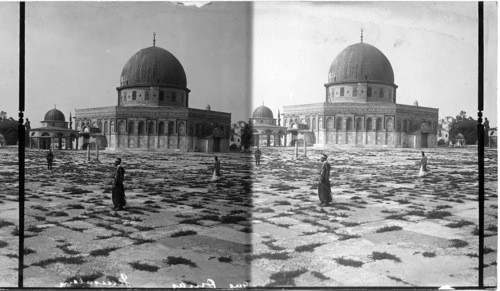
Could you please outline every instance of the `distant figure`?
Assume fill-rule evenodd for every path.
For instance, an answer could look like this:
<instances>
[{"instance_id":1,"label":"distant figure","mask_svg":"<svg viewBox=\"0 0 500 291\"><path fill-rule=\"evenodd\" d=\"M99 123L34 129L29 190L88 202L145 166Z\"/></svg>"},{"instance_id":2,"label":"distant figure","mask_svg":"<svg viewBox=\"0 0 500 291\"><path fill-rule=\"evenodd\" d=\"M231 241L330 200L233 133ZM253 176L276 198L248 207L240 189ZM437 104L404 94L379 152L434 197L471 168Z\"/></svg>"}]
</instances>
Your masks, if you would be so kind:
<instances>
[{"instance_id":1,"label":"distant figure","mask_svg":"<svg viewBox=\"0 0 500 291\"><path fill-rule=\"evenodd\" d=\"M426 157L424 152L422 151L421 165L420 169L419 176L422 176L421 177L426 175L428 170L427 169L427 157Z\"/></svg>"},{"instance_id":2,"label":"distant figure","mask_svg":"<svg viewBox=\"0 0 500 291\"><path fill-rule=\"evenodd\" d=\"M114 206L113 210L117 210L118 211L123 210L123 207L127 205L126 204L125 194L123 180L124 182L124 175L125 171L122 165L121 164L122 160L120 158L116 158L115 165L116 169L115 170L113 185L112 192L112 201L114 205Z\"/></svg>"},{"instance_id":3,"label":"distant figure","mask_svg":"<svg viewBox=\"0 0 500 291\"><path fill-rule=\"evenodd\" d=\"M214 169L213 175L212 177L212 181L218 181L221 177L220 171L221 165L220 167L220 162L217 157L218 156L215 156Z\"/></svg>"},{"instance_id":4,"label":"distant figure","mask_svg":"<svg viewBox=\"0 0 500 291\"><path fill-rule=\"evenodd\" d=\"M485 132L488 132L490 127L489 126L489 122L487 118L485 118L484 125Z\"/></svg>"},{"instance_id":5,"label":"distant figure","mask_svg":"<svg viewBox=\"0 0 500 291\"><path fill-rule=\"evenodd\" d=\"M328 206L331 201L332 201L331 190L330 179L329 181L331 167L327 160L328 156L324 154L322 154L321 161L322 164L320 174L318 190L319 199L321 203L319 204L322 206Z\"/></svg>"},{"instance_id":6,"label":"distant figure","mask_svg":"<svg viewBox=\"0 0 500 291\"><path fill-rule=\"evenodd\" d=\"M255 160L256 166L260 166L261 152L259 147L256 148L258 149L256 149L254 154L255 156Z\"/></svg>"},{"instance_id":7,"label":"distant figure","mask_svg":"<svg viewBox=\"0 0 500 291\"><path fill-rule=\"evenodd\" d=\"M52 167L54 156L50 148L48 153L46 157L47 161L47 165L49 170L52 170Z\"/></svg>"}]
</instances>

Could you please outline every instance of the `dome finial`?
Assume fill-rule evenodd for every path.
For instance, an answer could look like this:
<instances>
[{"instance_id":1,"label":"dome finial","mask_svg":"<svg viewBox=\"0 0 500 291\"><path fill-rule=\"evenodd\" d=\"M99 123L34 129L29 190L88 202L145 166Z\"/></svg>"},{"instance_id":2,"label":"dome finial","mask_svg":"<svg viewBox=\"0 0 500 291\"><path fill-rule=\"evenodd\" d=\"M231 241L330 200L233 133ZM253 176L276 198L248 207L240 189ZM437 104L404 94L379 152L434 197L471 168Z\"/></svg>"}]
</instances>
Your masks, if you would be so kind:
<instances>
[{"instance_id":1,"label":"dome finial","mask_svg":"<svg viewBox=\"0 0 500 291\"><path fill-rule=\"evenodd\" d=\"M363 43L363 28L361 28L361 43Z\"/></svg>"},{"instance_id":2,"label":"dome finial","mask_svg":"<svg viewBox=\"0 0 500 291\"><path fill-rule=\"evenodd\" d=\"M155 46L155 37L156 33L154 31L153 33L153 46Z\"/></svg>"}]
</instances>

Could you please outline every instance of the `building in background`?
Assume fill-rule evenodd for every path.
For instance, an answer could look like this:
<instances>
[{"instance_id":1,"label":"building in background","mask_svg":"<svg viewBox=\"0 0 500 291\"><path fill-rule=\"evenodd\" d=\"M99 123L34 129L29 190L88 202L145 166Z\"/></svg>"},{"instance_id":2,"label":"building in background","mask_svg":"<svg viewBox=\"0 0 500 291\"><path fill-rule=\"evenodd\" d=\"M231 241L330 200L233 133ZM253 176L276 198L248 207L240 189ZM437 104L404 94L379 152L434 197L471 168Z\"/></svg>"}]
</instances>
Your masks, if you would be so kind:
<instances>
[{"instance_id":1,"label":"building in background","mask_svg":"<svg viewBox=\"0 0 500 291\"><path fill-rule=\"evenodd\" d=\"M214 111L208 106L205 110L189 108L190 91L187 87L186 75L183 67L176 57L163 48L157 47L153 42L153 46L140 50L129 59L122 70L119 87L117 87L116 105L107 107L76 109L75 119L76 129L83 132L88 128L96 128L105 136L99 147L110 149L169 150L214 152L227 151L229 147L231 113ZM89 143L82 135L80 144Z\"/></svg>"},{"instance_id":2,"label":"building in background","mask_svg":"<svg viewBox=\"0 0 500 291\"><path fill-rule=\"evenodd\" d=\"M330 66L328 77L328 81L325 85L325 102L300 105L284 106L284 125L289 129L297 128L296 132L289 130L288 138L289 146L296 141L310 145L378 146L424 148L437 146L438 114L438 109L420 106L415 102L413 106L396 103L396 91L398 87L394 82L394 75L392 67L386 56L374 46L364 43L361 35L361 42L349 46L339 53Z\"/></svg>"},{"instance_id":3,"label":"building in background","mask_svg":"<svg viewBox=\"0 0 500 291\"><path fill-rule=\"evenodd\" d=\"M442 140L441 144L449 144L450 137L449 134L452 125L455 120L454 118L450 116L446 116L445 118L439 120L438 123L438 142Z\"/></svg>"},{"instance_id":4,"label":"building in background","mask_svg":"<svg viewBox=\"0 0 500 291\"><path fill-rule=\"evenodd\" d=\"M79 134L77 130L72 130L71 113L70 116L70 122L67 122L63 113L55 108L50 110L45 114L44 121L41 121L42 126L38 128L27 128L29 139L28 143L30 148L45 149L73 149L73 143L76 142L76 148L78 148L78 138Z\"/></svg>"},{"instance_id":5,"label":"building in background","mask_svg":"<svg viewBox=\"0 0 500 291\"><path fill-rule=\"evenodd\" d=\"M281 121L278 111L278 124L277 124L277 119L275 119L272 110L263 105L255 109L250 119L250 123L252 130L252 136L253 146L286 146L287 142L286 135L287 137L287 128L280 125Z\"/></svg>"}]
</instances>

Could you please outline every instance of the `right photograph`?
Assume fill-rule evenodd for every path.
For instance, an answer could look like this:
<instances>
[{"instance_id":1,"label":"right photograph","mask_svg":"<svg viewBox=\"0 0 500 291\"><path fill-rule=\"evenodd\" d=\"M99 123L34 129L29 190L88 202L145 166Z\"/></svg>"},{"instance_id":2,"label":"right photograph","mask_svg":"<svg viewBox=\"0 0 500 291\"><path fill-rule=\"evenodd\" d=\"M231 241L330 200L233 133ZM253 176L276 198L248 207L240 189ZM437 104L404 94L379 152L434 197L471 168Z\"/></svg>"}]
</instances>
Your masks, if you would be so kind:
<instances>
[{"instance_id":1,"label":"right photograph","mask_svg":"<svg viewBox=\"0 0 500 291\"><path fill-rule=\"evenodd\" d=\"M254 158L251 277L251 287L334 287L351 286L388 287L442 286L459 287L478 286L480 246L478 186L478 91L481 85L484 90L483 122L485 134L484 176L485 180L483 268L484 286L497 286L497 213L498 209L497 104L497 8L494 2L484 4L484 84L478 84L478 4L471 2L293 2L257 2L253 4L252 132L252 150Z\"/></svg>"}]
</instances>

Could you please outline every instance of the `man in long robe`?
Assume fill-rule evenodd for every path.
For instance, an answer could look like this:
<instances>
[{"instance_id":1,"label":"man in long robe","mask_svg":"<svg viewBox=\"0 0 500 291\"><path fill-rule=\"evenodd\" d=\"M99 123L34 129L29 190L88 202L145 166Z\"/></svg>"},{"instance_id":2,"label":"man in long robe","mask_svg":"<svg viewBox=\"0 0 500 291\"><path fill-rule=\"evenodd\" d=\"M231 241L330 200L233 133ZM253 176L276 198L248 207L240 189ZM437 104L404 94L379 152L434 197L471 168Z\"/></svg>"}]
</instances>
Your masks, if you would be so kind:
<instances>
[{"instance_id":1,"label":"man in long robe","mask_svg":"<svg viewBox=\"0 0 500 291\"><path fill-rule=\"evenodd\" d=\"M329 181L331 167L327 160L328 156L323 154L324 155L320 158L322 163L319 181L318 190L318 194L321 206L328 206L331 201L332 201L331 190L330 179Z\"/></svg>"},{"instance_id":2,"label":"man in long robe","mask_svg":"<svg viewBox=\"0 0 500 291\"><path fill-rule=\"evenodd\" d=\"M218 156L215 156L214 169L213 175L212 177L212 181L217 181L219 180L221 176L220 171L221 167L220 162L217 157Z\"/></svg>"},{"instance_id":3,"label":"man in long robe","mask_svg":"<svg viewBox=\"0 0 500 291\"><path fill-rule=\"evenodd\" d=\"M427 169L427 157L426 157L424 152L422 150L421 154L422 154L420 171L419 172L419 176L424 176L426 175L428 170Z\"/></svg>"},{"instance_id":4,"label":"man in long robe","mask_svg":"<svg viewBox=\"0 0 500 291\"><path fill-rule=\"evenodd\" d=\"M52 167L54 156L50 148L48 153L46 157L47 161L47 165L49 170L52 170Z\"/></svg>"},{"instance_id":5,"label":"man in long robe","mask_svg":"<svg viewBox=\"0 0 500 291\"><path fill-rule=\"evenodd\" d=\"M255 156L255 160L256 166L260 166L261 152L258 146L257 149L256 149L254 154Z\"/></svg>"},{"instance_id":6,"label":"man in long robe","mask_svg":"<svg viewBox=\"0 0 500 291\"><path fill-rule=\"evenodd\" d=\"M123 182L125 170L121 164L122 160L118 157L115 162L115 168L116 166L114 177L112 192L112 199L114 206L113 210L119 210L117 211L123 210L123 208L126 204L124 186Z\"/></svg>"}]
</instances>

